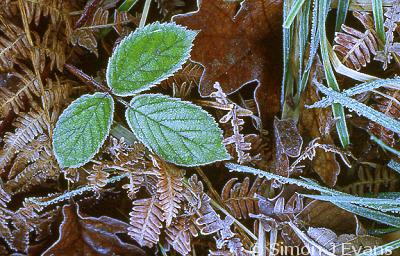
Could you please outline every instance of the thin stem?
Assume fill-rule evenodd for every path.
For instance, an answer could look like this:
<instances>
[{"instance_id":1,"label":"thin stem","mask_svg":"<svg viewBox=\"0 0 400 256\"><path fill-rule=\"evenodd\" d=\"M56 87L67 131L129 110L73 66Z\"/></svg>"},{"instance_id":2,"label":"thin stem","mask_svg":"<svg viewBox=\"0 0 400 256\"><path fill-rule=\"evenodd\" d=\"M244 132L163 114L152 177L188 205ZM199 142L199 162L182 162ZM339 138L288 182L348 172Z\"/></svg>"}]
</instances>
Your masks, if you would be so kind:
<instances>
[{"instance_id":1,"label":"thin stem","mask_svg":"<svg viewBox=\"0 0 400 256\"><path fill-rule=\"evenodd\" d=\"M150 7L151 3L151 0L146 0L143 10L140 22L139 24L139 28L140 28L144 27L146 22Z\"/></svg>"},{"instance_id":2,"label":"thin stem","mask_svg":"<svg viewBox=\"0 0 400 256\"><path fill-rule=\"evenodd\" d=\"M212 199L211 200L211 205L213 206L222 212L227 216L231 217L236 225L242 229L244 231L252 238L257 241L258 239L256 235L254 234L235 218L225 209Z\"/></svg>"}]
</instances>

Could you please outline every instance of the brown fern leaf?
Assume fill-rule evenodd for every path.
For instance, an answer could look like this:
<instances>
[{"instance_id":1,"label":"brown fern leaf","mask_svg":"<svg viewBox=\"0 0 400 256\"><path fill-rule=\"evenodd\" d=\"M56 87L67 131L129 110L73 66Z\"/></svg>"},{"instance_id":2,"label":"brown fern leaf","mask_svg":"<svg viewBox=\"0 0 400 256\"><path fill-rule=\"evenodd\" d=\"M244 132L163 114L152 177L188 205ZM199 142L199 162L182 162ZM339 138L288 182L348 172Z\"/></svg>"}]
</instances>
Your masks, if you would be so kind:
<instances>
[{"instance_id":1,"label":"brown fern leaf","mask_svg":"<svg viewBox=\"0 0 400 256\"><path fill-rule=\"evenodd\" d=\"M193 88L197 88L201 77L203 73L204 69L200 64L189 61L183 66L184 67L172 76L162 82L161 82L160 86L166 90L173 89L173 96L176 97L187 98L191 93Z\"/></svg>"},{"instance_id":2,"label":"brown fern leaf","mask_svg":"<svg viewBox=\"0 0 400 256\"><path fill-rule=\"evenodd\" d=\"M106 186L107 184L107 180L110 174L111 173L106 172L101 166L95 165L94 167L93 165L93 170L87 178L88 182L88 184L94 186L98 189L100 189Z\"/></svg>"},{"instance_id":3,"label":"brown fern leaf","mask_svg":"<svg viewBox=\"0 0 400 256\"><path fill-rule=\"evenodd\" d=\"M132 29L125 25L132 23L136 25L136 28L139 24L141 20L137 17L132 16L130 13L126 12L120 12L116 9L114 12L114 18L113 27L117 34L121 36L127 35Z\"/></svg>"},{"instance_id":4,"label":"brown fern leaf","mask_svg":"<svg viewBox=\"0 0 400 256\"><path fill-rule=\"evenodd\" d=\"M37 43L36 51L38 49L38 55L39 59L38 63L40 63L40 71L43 72L45 65L47 56L50 60L49 66L51 71L56 67L61 73L63 71L63 67L66 61L66 41L58 39L58 34L52 26L49 26L42 37L42 41L38 38L36 39Z\"/></svg>"},{"instance_id":5,"label":"brown fern leaf","mask_svg":"<svg viewBox=\"0 0 400 256\"><path fill-rule=\"evenodd\" d=\"M49 17L53 26L58 24L61 22L65 22L67 30L71 30L72 26L71 27L70 14L71 6L74 1L52 0L42 0L38 1L23 1L23 3L27 17L28 23L34 22L36 26L39 26L40 20L41 22L42 17Z\"/></svg>"},{"instance_id":6,"label":"brown fern leaf","mask_svg":"<svg viewBox=\"0 0 400 256\"><path fill-rule=\"evenodd\" d=\"M378 166L375 168L368 166L360 166L358 169L358 181L357 181L340 189L343 191L350 194L362 196L368 193L371 193L375 195L382 191L397 191L399 184L399 180L395 173L391 170L384 166Z\"/></svg>"},{"instance_id":7,"label":"brown fern leaf","mask_svg":"<svg viewBox=\"0 0 400 256\"><path fill-rule=\"evenodd\" d=\"M11 110L17 114L26 107L24 101L33 100L33 96L40 96L41 89L40 84L36 76L29 68L22 64L19 64L23 73L15 72L12 73L13 76L18 79L19 82L17 83L11 88L0 87L0 116L5 117Z\"/></svg>"},{"instance_id":8,"label":"brown fern leaf","mask_svg":"<svg viewBox=\"0 0 400 256\"><path fill-rule=\"evenodd\" d=\"M193 222L192 218L188 217L177 217L170 226L166 228L166 239L169 244L173 247L173 249L182 255L188 255L191 250L191 239L198 236L198 232Z\"/></svg>"},{"instance_id":9,"label":"brown fern leaf","mask_svg":"<svg viewBox=\"0 0 400 256\"><path fill-rule=\"evenodd\" d=\"M130 215L130 225L131 225L128 229L128 233L132 238L138 242L140 246L144 246L151 247L159 241L159 237L161 233L160 229L162 228L163 217L163 213L161 209L160 203L157 197L155 196L150 198L137 200L133 201L133 205L132 210L129 215Z\"/></svg>"},{"instance_id":10,"label":"brown fern leaf","mask_svg":"<svg viewBox=\"0 0 400 256\"><path fill-rule=\"evenodd\" d=\"M8 202L12 201L11 200L11 196L4 190L3 185L3 183L0 179L0 206L6 207Z\"/></svg>"},{"instance_id":11,"label":"brown fern leaf","mask_svg":"<svg viewBox=\"0 0 400 256\"><path fill-rule=\"evenodd\" d=\"M160 160L158 161L159 169L159 181L157 184L157 192L159 196L160 205L163 212L163 218L165 219L167 228L171 225L172 221L177 215L180 208L180 204L182 200L183 182L183 177L184 173L180 170L171 165L166 163Z\"/></svg>"},{"instance_id":12,"label":"brown fern leaf","mask_svg":"<svg viewBox=\"0 0 400 256\"><path fill-rule=\"evenodd\" d=\"M32 163L26 166L26 168L16 175L13 179L8 181L5 185L6 189L13 194L17 193L26 192L30 190L34 186L42 185L46 182L52 180L57 180L61 172L53 155L51 152L42 151L39 156L39 159Z\"/></svg>"},{"instance_id":13,"label":"brown fern leaf","mask_svg":"<svg viewBox=\"0 0 400 256\"><path fill-rule=\"evenodd\" d=\"M74 45L78 45L88 50L98 56L97 43L96 35L98 32L100 27L108 24L109 11L104 9L100 7L96 11L91 19L87 21L84 26L73 31L71 39L71 43Z\"/></svg>"},{"instance_id":14,"label":"brown fern leaf","mask_svg":"<svg viewBox=\"0 0 400 256\"><path fill-rule=\"evenodd\" d=\"M370 63L371 59L371 54L376 56L378 49L377 41L376 37L376 33L373 28L373 21L371 17L366 13L353 12L353 15L363 24L366 29L364 33L345 25L341 25L342 32L336 32L334 41L336 43L333 48L338 54L341 58L341 61L347 66L354 69L359 70L363 67L366 67L367 63Z\"/></svg>"},{"instance_id":15,"label":"brown fern leaf","mask_svg":"<svg viewBox=\"0 0 400 256\"><path fill-rule=\"evenodd\" d=\"M257 198L253 195L262 193L268 188L269 182L258 177L256 179L250 188L250 180L247 176L242 183L237 182L238 178L233 178L228 181L225 185L222 191L221 197L223 201L228 208L232 213L235 218L239 219L243 218L245 219L249 217L249 214L258 214L258 209Z\"/></svg>"},{"instance_id":16,"label":"brown fern leaf","mask_svg":"<svg viewBox=\"0 0 400 256\"><path fill-rule=\"evenodd\" d=\"M17 118L13 125L16 128L14 132L7 132L4 137L5 144L0 154L0 168L4 168L16 154L26 146L30 142L43 133L48 130L48 123L46 120L44 111L40 109L36 110L32 110L31 112L22 114L21 116Z\"/></svg>"},{"instance_id":17,"label":"brown fern leaf","mask_svg":"<svg viewBox=\"0 0 400 256\"><path fill-rule=\"evenodd\" d=\"M377 102L373 106L374 108L388 116L400 120L400 91L387 91L380 95L376 95L373 99ZM397 141L398 144L398 135L384 127L376 123L371 121L368 126L369 131L382 140L386 144L392 147L394 147Z\"/></svg>"},{"instance_id":18,"label":"brown fern leaf","mask_svg":"<svg viewBox=\"0 0 400 256\"><path fill-rule=\"evenodd\" d=\"M46 134L42 134L37 138L20 150L13 162L13 164L10 170L8 175L8 179L12 179L19 173L23 171L29 164L34 162L41 158L43 151L47 155L51 155L52 153L51 143L49 138Z\"/></svg>"},{"instance_id":19,"label":"brown fern leaf","mask_svg":"<svg viewBox=\"0 0 400 256\"><path fill-rule=\"evenodd\" d=\"M70 97L74 91L76 87L75 88L76 83L72 80L62 79L56 77L56 79L46 79L46 89L44 90L44 94L41 98L42 102L51 109L53 113L55 112L59 112L64 109L65 105L71 101Z\"/></svg>"},{"instance_id":20,"label":"brown fern leaf","mask_svg":"<svg viewBox=\"0 0 400 256\"><path fill-rule=\"evenodd\" d=\"M0 207L0 237L2 237L6 242L11 249L13 249L13 247L11 241L13 236L11 231L8 225L8 223L11 219L12 212L8 210L5 208Z\"/></svg>"},{"instance_id":21,"label":"brown fern leaf","mask_svg":"<svg viewBox=\"0 0 400 256\"><path fill-rule=\"evenodd\" d=\"M4 23L0 22L0 72L5 72L11 70L14 66L16 60L28 59L30 56L30 45L23 29L17 26L10 22Z\"/></svg>"},{"instance_id":22,"label":"brown fern leaf","mask_svg":"<svg viewBox=\"0 0 400 256\"><path fill-rule=\"evenodd\" d=\"M19 10L18 11L18 6L14 4L10 4L12 0L4 0L0 2L0 20L1 22L0 23L7 24L7 22L2 22L7 18L9 18L16 14Z\"/></svg>"}]
</instances>

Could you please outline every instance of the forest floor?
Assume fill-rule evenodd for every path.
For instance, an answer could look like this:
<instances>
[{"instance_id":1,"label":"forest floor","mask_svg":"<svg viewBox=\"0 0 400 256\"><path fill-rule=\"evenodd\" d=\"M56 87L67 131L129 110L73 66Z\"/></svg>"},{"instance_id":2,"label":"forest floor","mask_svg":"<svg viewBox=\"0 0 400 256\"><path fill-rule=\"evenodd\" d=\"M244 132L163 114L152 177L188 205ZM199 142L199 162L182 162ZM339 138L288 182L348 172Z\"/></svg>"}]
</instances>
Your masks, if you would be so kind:
<instances>
[{"instance_id":1,"label":"forest floor","mask_svg":"<svg viewBox=\"0 0 400 256\"><path fill-rule=\"evenodd\" d=\"M400 241L400 79L400 0L390 0L143 0L0 0L0 255L312 255L399 255Z\"/></svg>"}]
</instances>

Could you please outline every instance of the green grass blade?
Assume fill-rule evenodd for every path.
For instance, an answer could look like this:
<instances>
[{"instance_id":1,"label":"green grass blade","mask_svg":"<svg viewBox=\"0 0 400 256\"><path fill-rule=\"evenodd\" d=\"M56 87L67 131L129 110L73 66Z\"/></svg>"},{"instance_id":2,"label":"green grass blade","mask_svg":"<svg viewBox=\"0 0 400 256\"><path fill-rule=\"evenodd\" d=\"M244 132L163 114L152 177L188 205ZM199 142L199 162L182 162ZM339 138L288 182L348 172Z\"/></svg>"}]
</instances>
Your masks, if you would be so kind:
<instances>
[{"instance_id":1,"label":"green grass blade","mask_svg":"<svg viewBox=\"0 0 400 256\"><path fill-rule=\"evenodd\" d=\"M336 22L335 26L335 30L336 32L340 31L342 23L343 24L344 24L347 14L349 6L350 0L340 0L339 2L338 0L337 13Z\"/></svg>"},{"instance_id":2,"label":"green grass blade","mask_svg":"<svg viewBox=\"0 0 400 256\"><path fill-rule=\"evenodd\" d=\"M358 102L358 101L343 94L334 90L334 89L326 87L320 84L316 83L319 90L330 98L331 102L338 103L348 108L352 111L356 112L358 115L363 116L376 123L381 125L390 130L396 133L400 133L400 121L399 121L362 103Z\"/></svg>"},{"instance_id":3,"label":"green grass blade","mask_svg":"<svg viewBox=\"0 0 400 256\"><path fill-rule=\"evenodd\" d=\"M389 255L385 253L390 253L394 250L400 248L400 239L399 239L383 245L372 249L360 254L357 255L360 256L372 256L385 255ZM395 254L390 254L390 255L394 255Z\"/></svg>"},{"instance_id":4,"label":"green grass blade","mask_svg":"<svg viewBox=\"0 0 400 256\"><path fill-rule=\"evenodd\" d=\"M284 22L283 27L287 29L288 27L289 29L292 24L297 15L305 1L306 0L295 0L295 1L290 10Z\"/></svg>"},{"instance_id":5,"label":"green grass blade","mask_svg":"<svg viewBox=\"0 0 400 256\"><path fill-rule=\"evenodd\" d=\"M396 213L400 211L400 201L396 199L372 198L359 197L351 195L326 195L300 194L303 196L317 200L324 201L341 204L342 203L349 203L361 206L370 208L384 212L391 212Z\"/></svg>"},{"instance_id":6,"label":"green grass blade","mask_svg":"<svg viewBox=\"0 0 400 256\"><path fill-rule=\"evenodd\" d=\"M396 90L400 90L400 78L392 78L388 79L377 79L369 82L363 83L345 90L341 93L344 95L348 97L350 97L377 89L382 87ZM328 98L323 98L323 99L312 105L318 105L318 107L327 107L331 104Z\"/></svg>"},{"instance_id":7,"label":"green grass blade","mask_svg":"<svg viewBox=\"0 0 400 256\"><path fill-rule=\"evenodd\" d=\"M388 164L388 167L394 170L398 173L400 174L400 163L392 159Z\"/></svg>"},{"instance_id":8,"label":"green grass blade","mask_svg":"<svg viewBox=\"0 0 400 256\"><path fill-rule=\"evenodd\" d=\"M285 184L291 184L306 188L307 189L321 192L323 194L342 196L347 194L328 188L324 187L313 181L309 179L297 179L285 177L253 168L245 166L232 163L228 163L224 165L231 171L235 171L244 173L248 173L262 177L271 180L271 179L275 180L280 183ZM376 221L382 223L395 227L400 227L400 218L392 215L381 212L376 210L363 207L349 203L338 203L332 202L336 205L341 208L353 213Z\"/></svg>"},{"instance_id":9,"label":"green grass blade","mask_svg":"<svg viewBox=\"0 0 400 256\"><path fill-rule=\"evenodd\" d=\"M386 150L400 157L400 152L397 150L384 143L384 142L372 134L370 134L370 139L376 143L381 147Z\"/></svg>"},{"instance_id":10,"label":"green grass blade","mask_svg":"<svg viewBox=\"0 0 400 256\"><path fill-rule=\"evenodd\" d=\"M383 5L382 0L372 0L372 7L374 20L375 28L378 37L384 45L385 39L384 20L383 9Z\"/></svg>"},{"instance_id":11,"label":"green grass blade","mask_svg":"<svg viewBox=\"0 0 400 256\"><path fill-rule=\"evenodd\" d=\"M325 73L327 81L329 87L336 91L339 91L339 86L335 77L329 58L328 44L326 34L326 19L328 12L328 8L330 1L325 1L319 0L319 13L318 24L320 33L320 44L322 59L324 65ZM332 108L335 119L337 120L336 127L342 146L345 148L350 144L349 134L347 128L344 110L343 106L339 104L335 103Z\"/></svg>"},{"instance_id":12,"label":"green grass blade","mask_svg":"<svg viewBox=\"0 0 400 256\"><path fill-rule=\"evenodd\" d=\"M118 7L118 11L123 12L127 12L140 0L126 0Z\"/></svg>"}]
</instances>

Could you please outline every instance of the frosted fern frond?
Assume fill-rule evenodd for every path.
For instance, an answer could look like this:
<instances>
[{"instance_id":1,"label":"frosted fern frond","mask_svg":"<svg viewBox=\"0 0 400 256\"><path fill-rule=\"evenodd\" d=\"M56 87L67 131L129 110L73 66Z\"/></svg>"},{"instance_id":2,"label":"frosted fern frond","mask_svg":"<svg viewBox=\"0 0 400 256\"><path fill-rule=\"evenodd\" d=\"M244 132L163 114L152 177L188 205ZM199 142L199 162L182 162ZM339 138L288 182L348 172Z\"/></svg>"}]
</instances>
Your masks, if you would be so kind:
<instances>
[{"instance_id":1,"label":"frosted fern frond","mask_svg":"<svg viewBox=\"0 0 400 256\"><path fill-rule=\"evenodd\" d=\"M361 32L351 27L347 26L343 24L341 28L343 32L337 32L334 39L336 44L333 48L335 51L339 53L342 62L347 66L354 69L359 70L367 65L371 60L371 55L376 55L378 50L378 46L376 37L376 33L373 26L373 20L368 14L364 13L354 12L353 14L357 19L361 21L365 28L365 32Z\"/></svg>"},{"instance_id":2,"label":"frosted fern frond","mask_svg":"<svg viewBox=\"0 0 400 256\"><path fill-rule=\"evenodd\" d=\"M43 133L47 132L49 124L46 120L45 113L42 109L34 110L28 113L22 114L13 124L14 127L16 127L15 132L7 132L4 137L5 146L4 147L0 154L0 167L4 168L15 155L17 153L21 150L30 142Z\"/></svg>"},{"instance_id":3,"label":"frosted fern frond","mask_svg":"<svg viewBox=\"0 0 400 256\"><path fill-rule=\"evenodd\" d=\"M181 207L180 205L182 200L183 182L183 174L184 174L181 170L177 169L173 166L166 163L161 163L159 160L159 181L157 184L157 193L159 197L160 204L167 227L171 225L173 219L178 215L178 211Z\"/></svg>"},{"instance_id":4,"label":"frosted fern frond","mask_svg":"<svg viewBox=\"0 0 400 256\"><path fill-rule=\"evenodd\" d=\"M131 225L128 229L128 233L140 246L144 246L151 247L159 241L159 237L161 233L160 229L162 228L163 214L161 208L160 203L157 197L154 196L150 198L137 200L133 201L133 205L132 210L129 215L130 215L130 225Z\"/></svg>"},{"instance_id":5,"label":"frosted fern frond","mask_svg":"<svg viewBox=\"0 0 400 256\"><path fill-rule=\"evenodd\" d=\"M238 219L244 218L245 219L249 217L249 214L256 214L258 211L257 199L254 194L259 194L263 193L267 190L270 183L262 179L257 177L252 185L250 184L250 180L247 176L241 183L237 182L238 178L233 178L228 181L225 185L220 196L228 208L232 212L234 217Z\"/></svg>"}]
</instances>

